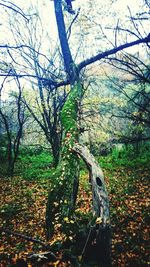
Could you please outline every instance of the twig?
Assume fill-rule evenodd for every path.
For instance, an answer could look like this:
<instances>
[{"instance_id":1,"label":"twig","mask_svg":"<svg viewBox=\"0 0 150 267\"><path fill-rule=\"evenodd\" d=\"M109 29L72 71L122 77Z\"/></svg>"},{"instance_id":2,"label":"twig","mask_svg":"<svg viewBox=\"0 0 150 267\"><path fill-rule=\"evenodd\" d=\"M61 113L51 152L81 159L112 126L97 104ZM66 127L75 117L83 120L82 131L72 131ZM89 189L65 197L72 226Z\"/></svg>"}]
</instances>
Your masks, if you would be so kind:
<instances>
[{"instance_id":1,"label":"twig","mask_svg":"<svg viewBox=\"0 0 150 267\"><path fill-rule=\"evenodd\" d=\"M12 235L17 236L29 241L40 244L41 245L47 249L51 248L50 247L50 245L49 244L45 244L43 241L30 237L20 233L14 232L10 230L3 228L1 228L1 232L4 232Z\"/></svg>"},{"instance_id":2,"label":"twig","mask_svg":"<svg viewBox=\"0 0 150 267\"><path fill-rule=\"evenodd\" d=\"M86 241L81 254L83 258L83 256L84 254L88 243L91 235L92 229L94 227L91 227L88 234Z\"/></svg>"},{"instance_id":3,"label":"twig","mask_svg":"<svg viewBox=\"0 0 150 267\"><path fill-rule=\"evenodd\" d=\"M72 26L75 21L77 18L79 14L80 8L79 8L77 13L75 17L73 19L67 31L68 39L70 38Z\"/></svg>"},{"instance_id":4,"label":"twig","mask_svg":"<svg viewBox=\"0 0 150 267\"><path fill-rule=\"evenodd\" d=\"M0 5L13 11L19 14L25 19L29 22L29 20L20 7L19 7L13 3L11 2L2 0L2 2L0 2Z\"/></svg>"}]
</instances>

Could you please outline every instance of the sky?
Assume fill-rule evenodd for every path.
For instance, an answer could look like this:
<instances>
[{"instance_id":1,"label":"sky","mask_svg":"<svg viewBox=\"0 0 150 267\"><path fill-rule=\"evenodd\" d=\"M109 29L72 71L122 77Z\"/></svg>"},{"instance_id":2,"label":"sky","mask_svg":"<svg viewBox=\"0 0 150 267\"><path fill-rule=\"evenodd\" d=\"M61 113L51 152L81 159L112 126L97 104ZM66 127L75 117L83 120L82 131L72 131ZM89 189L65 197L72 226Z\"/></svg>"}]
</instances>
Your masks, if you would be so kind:
<instances>
[{"instance_id":1,"label":"sky","mask_svg":"<svg viewBox=\"0 0 150 267\"><path fill-rule=\"evenodd\" d=\"M27 10L31 5L33 6L37 6L41 17L44 22L44 24L48 26L50 25L50 30L53 35L56 36L56 31L57 31L56 27L54 11L53 5L53 1L51 0L18 0L12 0L11 2L16 5L17 5L23 10ZM111 5L111 10L113 11L114 10L117 14L120 13L120 16L123 17L127 14L128 14L128 7L130 7L131 12L135 13L138 12L143 2L143 0L112 0L113 1L113 5ZM80 8L82 13L82 9L86 10L87 2L87 0L76 0L72 2L73 6L73 7L76 11L79 7ZM104 0L106 1L98 0L92 1L92 3L93 7L100 7L108 9L107 8L107 7L111 1L111 0ZM6 19L7 21L7 14L2 8L1 15L1 21ZM108 23L109 22L111 18L106 16L106 23ZM9 14L13 16L14 11L10 11Z\"/></svg>"},{"instance_id":2,"label":"sky","mask_svg":"<svg viewBox=\"0 0 150 267\"><path fill-rule=\"evenodd\" d=\"M95 19L97 23L104 27L108 25L113 27L113 23L115 26L118 22L118 17L120 17L120 24L122 19L123 27L126 22L128 27L128 22L127 15L129 14L128 5L130 9L133 16L140 11L144 0L112 0L114 5L110 5L111 0L104 0L106 1L99 0L91 1L92 5L91 10L92 10L92 14L89 13L89 7L87 4L87 0L76 0L72 2L74 10L81 8L80 12L80 16L82 20L82 15L88 16L91 20ZM12 0L11 2L17 5L27 14L27 11L31 5L30 14L34 14L35 11L33 7L36 6L38 7L38 11L41 18L42 24L45 32L44 34L48 33L53 40L55 44L58 44L57 35L57 29L56 25L53 5L53 1L49 0ZM105 46L106 39L103 45L102 40L95 40L95 36L97 36L97 29L95 32L95 28L91 26L91 30L89 26L88 29L89 33L85 36L81 36L82 48L82 54L87 57L98 52L98 48L102 49L106 49ZM0 28L1 32L0 39L0 44L13 43L13 38L9 30L9 25L8 20L16 15L12 10L6 11L1 8L0 15ZM78 39L74 39L72 38L70 42L72 45L73 52L77 47L79 42ZM43 41L43 51L49 48L50 44L46 37ZM108 34L110 41L114 41L114 32L107 29L106 33ZM150 21L146 21L145 26L144 24L145 29L150 27ZM74 27L72 31L73 36L78 29ZM24 19L19 15L17 15L20 20L20 24ZM130 48L130 52L135 52L135 46L134 48ZM118 39L118 41L120 37L120 42L122 42L122 34ZM85 28L85 24L80 26L82 32L82 26ZM25 27L22 27L22 31L26 31ZM99 12L99 16L97 16L96 12ZM68 19L72 19L71 14ZM111 17L112 13L117 15L112 16ZM99 18L102 17L102 19ZM39 32L40 35L40 29Z\"/></svg>"},{"instance_id":3,"label":"sky","mask_svg":"<svg viewBox=\"0 0 150 267\"><path fill-rule=\"evenodd\" d=\"M130 7L131 12L133 15L133 17L136 12L138 13L143 3L143 0L104 0L106 1L98 0L94 0L96 1L91 0L93 8L92 11L96 12L96 10L100 9L103 15L104 12L104 15L100 22L99 22L99 18L97 15L97 20L102 26L104 25L105 26L112 23L118 23L118 18L119 16L122 20L124 19L126 20L125 16L129 14L128 6L129 7ZM18 5L26 14L28 9L31 6L37 6L38 11L41 18L46 31L50 32L49 33L53 39L57 39L57 30L55 18L53 5L53 1L51 0L16 0L12 0L11 2L16 5ZM7 12L3 9L1 7L1 11L0 28L1 32L0 41L1 43L1 40L11 40L11 36L6 29L6 28L8 24L8 20L9 16L14 16L15 12L11 11L7 11ZM72 2L73 6L73 7L76 11L79 7L81 9L80 13L91 17L91 14L86 14L86 10L88 13L87 4L87 0L76 0ZM148 22L147 20L147 26L145 23L145 27L150 27L150 21ZM112 16L113 11L117 15L113 17ZM32 9L31 9L30 13L33 14ZM113 5L109 6L112 1Z\"/></svg>"}]
</instances>

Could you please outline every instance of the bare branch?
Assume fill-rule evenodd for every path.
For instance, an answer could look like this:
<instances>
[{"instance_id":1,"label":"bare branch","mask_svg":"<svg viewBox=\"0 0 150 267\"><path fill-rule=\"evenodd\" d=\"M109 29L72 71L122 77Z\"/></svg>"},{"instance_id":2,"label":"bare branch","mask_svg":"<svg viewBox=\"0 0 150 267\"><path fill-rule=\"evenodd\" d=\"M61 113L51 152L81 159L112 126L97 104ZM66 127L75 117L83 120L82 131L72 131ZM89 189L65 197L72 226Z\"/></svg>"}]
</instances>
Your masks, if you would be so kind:
<instances>
[{"instance_id":1,"label":"bare branch","mask_svg":"<svg viewBox=\"0 0 150 267\"><path fill-rule=\"evenodd\" d=\"M28 19L26 14L24 13L22 9L13 3L9 1L1 0L0 5L1 6L2 6L11 10L19 14L20 15L29 22L29 19Z\"/></svg>"},{"instance_id":2,"label":"bare branch","mask_svg":"<svg viewBox=\"0 0 150 267\"><path fill-rule=\"evenodd\" d=\"M80 9L79 9L76 15L73 19L67 31L68 36L68 40L69 40L71 33L71 31L73 24L76 20L79 14Z\"/></svg>"},{"instance_id":3,"label":"bare branch","mask_svg":"<svg viewBox=\"0 0 150 267\"><path fill-rule=\"evenodd\" d=\"M142 43L146 43L150 42L150 33L148 36L142 39L139 39L135 41L121 45L110 50L106 51L102 53L97 54L97 55L85 60L80 63L79 62L78 69L80 71L85 67L95 62L101 60L99 59L103 59L109 56L109 55L116 54L116 53L132 46L134 46Z\"/></svg>"},{"instance_id":4,"label":"bare branch","mask_svg":"<svg viewBox=\"0 0 150 267\"><path fill-rule=\"evenodd\" d=\"M7 233L8 234L17 236L22 238L31 242L37 243L41 245L45 248L48 249L46 248L50 248L50 245L48 244L46 244L42 241L41 240L30 237L23 234L8 230L9 229L1 228L1 232Z\"/></svg>"}]
</instances>

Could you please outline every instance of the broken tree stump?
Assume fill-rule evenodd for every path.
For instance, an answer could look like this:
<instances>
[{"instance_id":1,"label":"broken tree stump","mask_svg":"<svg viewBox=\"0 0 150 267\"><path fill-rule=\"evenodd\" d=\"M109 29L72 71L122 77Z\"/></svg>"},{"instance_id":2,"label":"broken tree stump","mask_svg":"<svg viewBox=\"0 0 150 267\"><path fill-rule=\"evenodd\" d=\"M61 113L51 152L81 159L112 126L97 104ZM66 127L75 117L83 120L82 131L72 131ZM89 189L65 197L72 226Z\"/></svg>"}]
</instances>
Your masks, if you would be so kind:
<instances>
[{"instance_id":1,"label":"broken tree stump","mask_svg":"<svg viewBox=\"0 0 150 267\"><path fill-rule=\"evenodd\" d=\"M89 177L92 188L93 213L96 218L95 228L96 240L95 254L98 262L99 266L104 267L110 267L111 265L111 229L110 225L109 206L109 201L103 173L99 165L96 161L93 155L92 155L87 147L79 144L75 144L74 148L73 146L73 151L79 155L84 161L89 171Z\"/></svg>"}]
</instances>

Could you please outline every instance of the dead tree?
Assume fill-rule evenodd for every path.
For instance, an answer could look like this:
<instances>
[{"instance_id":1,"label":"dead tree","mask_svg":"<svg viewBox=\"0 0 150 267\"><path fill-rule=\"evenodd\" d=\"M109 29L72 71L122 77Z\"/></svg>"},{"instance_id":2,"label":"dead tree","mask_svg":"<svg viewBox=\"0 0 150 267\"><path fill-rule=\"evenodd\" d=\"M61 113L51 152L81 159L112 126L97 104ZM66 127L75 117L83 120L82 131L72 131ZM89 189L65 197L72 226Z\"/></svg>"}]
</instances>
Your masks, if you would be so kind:
<instances>
[{"instance_id":1,"label":"dead tree","mask_svg":"<svg viewBox=\"0 0 150 267\"><path fill-rule=\"evenodd\" d=\"M74 148L73 146L73 151L77 153L84 161L89 171L89 180L91 184L92 188L93 211L94 216L97 218L96 221L95 228L94 228L96 239L96 250L95 254L98 261L103 267L107 266L111 266L111 234L110 227L109 206L109 202L108 195L104 179L103 173L100 167L96 161L94 157L90 152L87 147L84 146L79 144L75 144Z\"/></svg>"}]
</instances>

